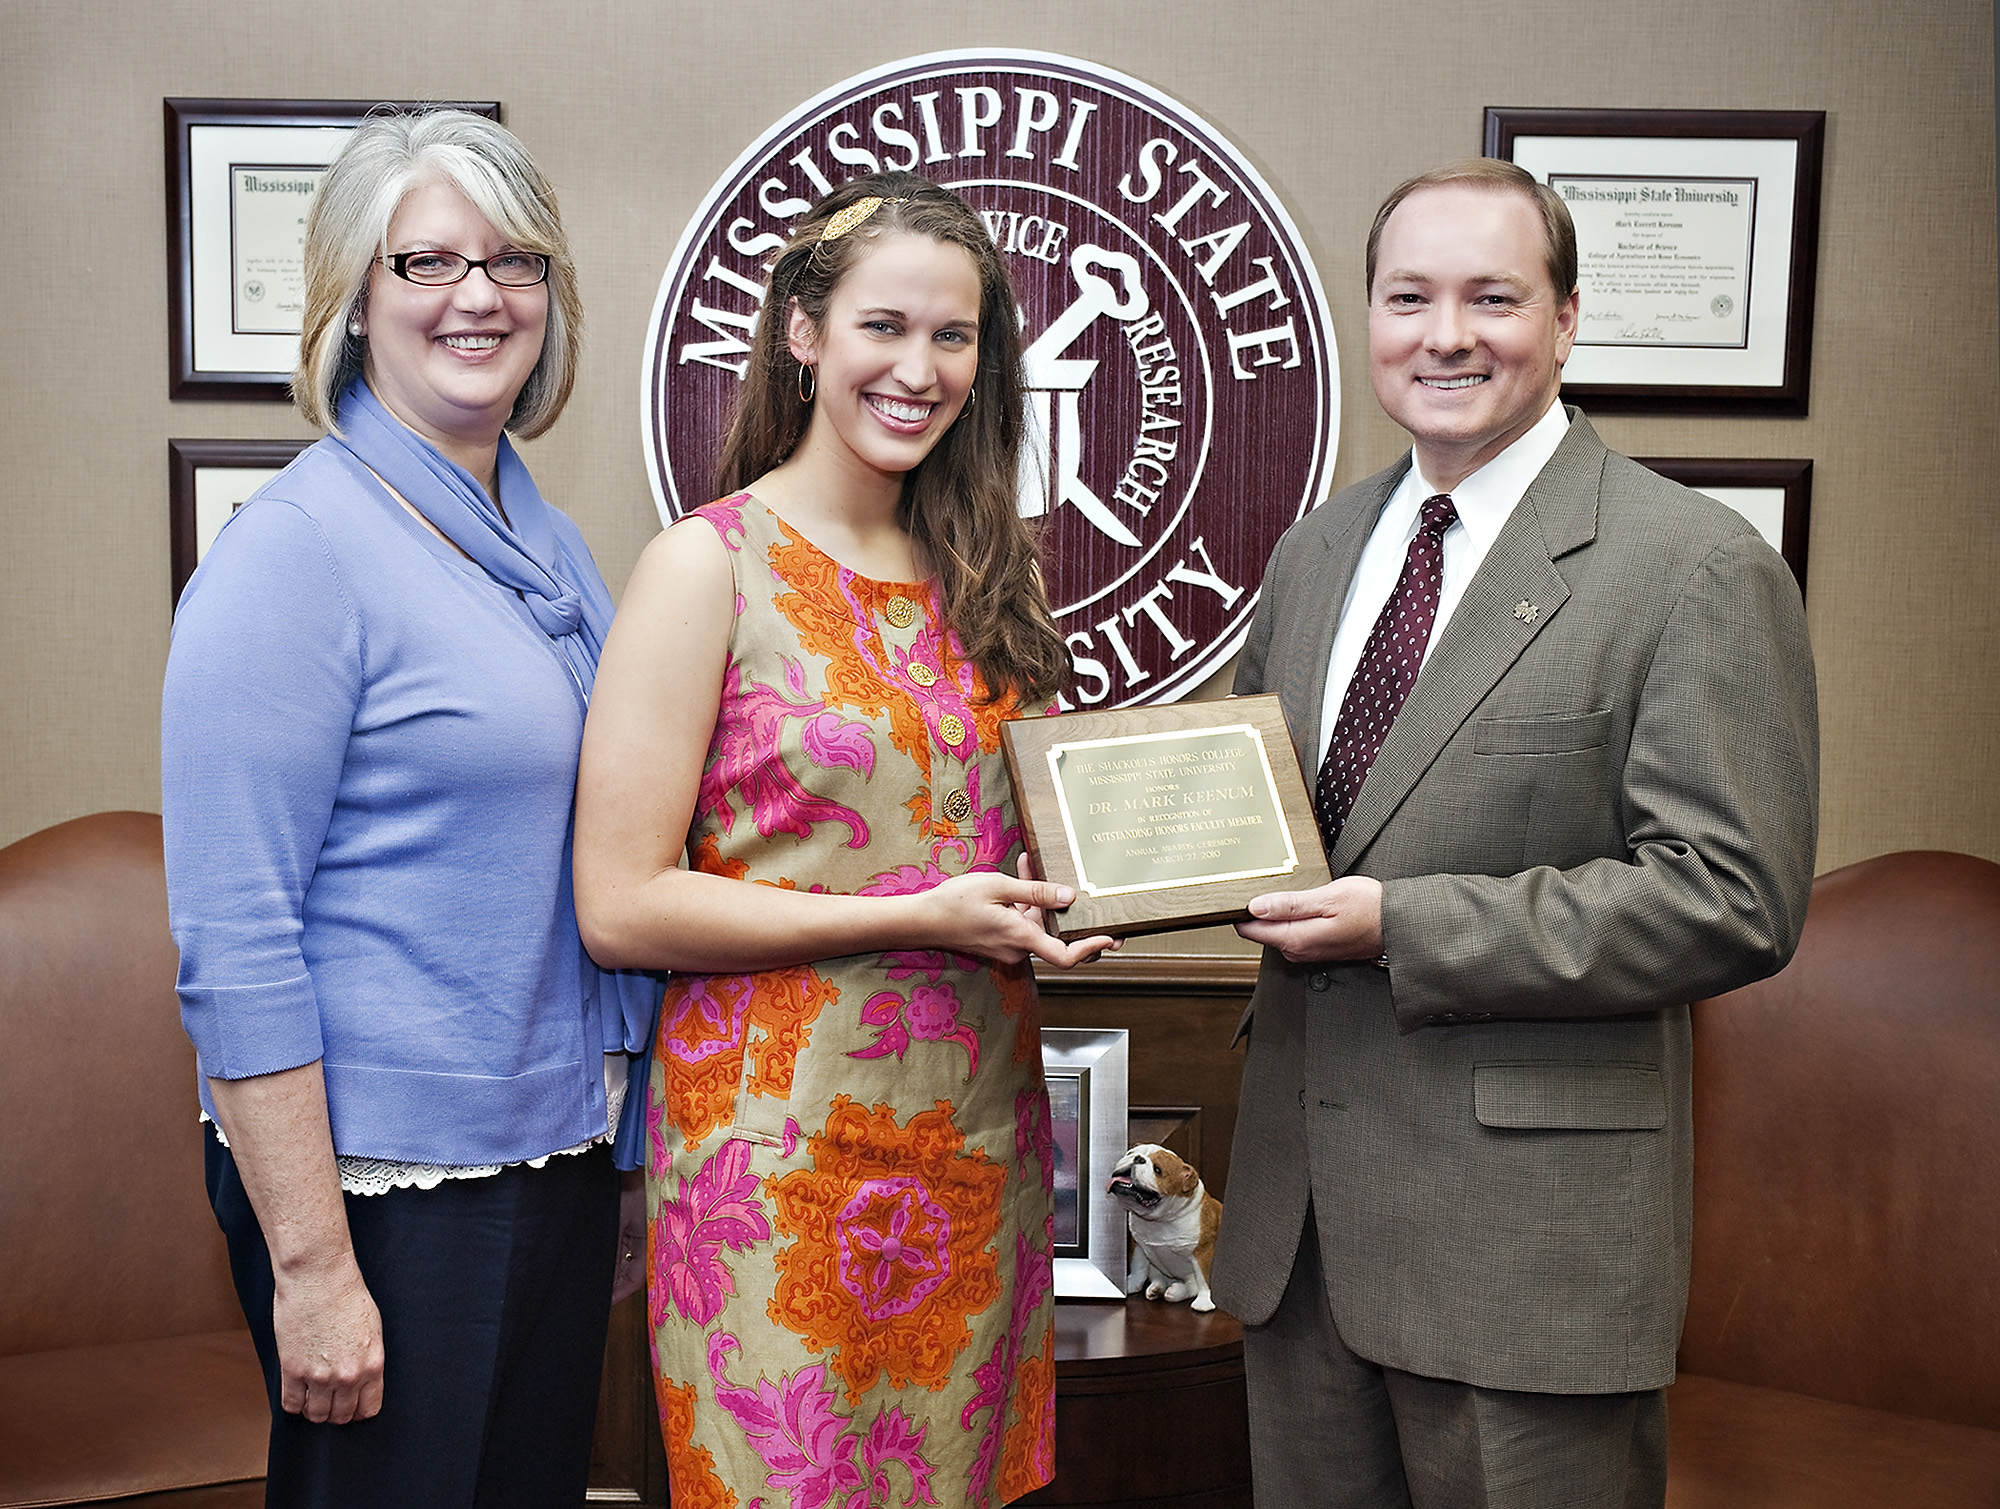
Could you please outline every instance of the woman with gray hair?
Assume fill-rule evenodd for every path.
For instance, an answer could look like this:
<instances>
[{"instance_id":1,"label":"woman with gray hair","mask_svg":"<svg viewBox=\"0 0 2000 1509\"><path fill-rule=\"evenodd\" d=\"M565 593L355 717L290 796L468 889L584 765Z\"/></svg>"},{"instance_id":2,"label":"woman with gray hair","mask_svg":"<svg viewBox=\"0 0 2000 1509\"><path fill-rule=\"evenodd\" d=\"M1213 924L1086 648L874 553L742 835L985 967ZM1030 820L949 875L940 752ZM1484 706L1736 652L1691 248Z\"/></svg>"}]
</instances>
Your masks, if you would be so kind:
<instances>
[{"instance_id":1,"label":"woman with gray hair","mask_svg":"<svg viewBox=\"0 0 2000 1509\"><path fill-rule=\"evenodd\" d=\"M646 1047L658 989L647 976L601 972L581 950L570 888L571 808L584 711L613 607L575 525L543 500L505 433L538 436L560 415L574 378L580 322L573 267L551 189L511 133L475 114L442 111L368 118L327 172L306 223L306 315L293 391L304 416L332 431L253 497L220 533L180 601L163 697L163 812L183 1019L199 1056L210 1191L265 1372L273 1410L268 1504L549 1505L583 1498L605 1332L621 1229L613 1148L632 1052Z\"/></svg>"}]
</instances>

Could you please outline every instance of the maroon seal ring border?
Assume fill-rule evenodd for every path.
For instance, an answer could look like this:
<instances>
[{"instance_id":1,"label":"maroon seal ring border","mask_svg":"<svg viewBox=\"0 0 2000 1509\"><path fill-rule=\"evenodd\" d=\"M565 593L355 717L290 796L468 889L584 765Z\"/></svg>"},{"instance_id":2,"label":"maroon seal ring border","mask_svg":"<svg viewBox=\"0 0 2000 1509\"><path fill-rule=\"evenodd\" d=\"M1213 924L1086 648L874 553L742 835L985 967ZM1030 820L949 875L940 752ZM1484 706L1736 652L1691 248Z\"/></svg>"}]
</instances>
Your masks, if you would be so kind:
<instances>
[{"instance_id":1,"label":"maroon seal ring border","mask_svg":"<svg viewBox=\"0 0 2000 1509\"><path fill-rule=\"evenodd\" d=\"M1215 128L1149 86L1090 62L1031 50L971 49L907 58L855 76L804 103L749 147L703 200L669 259L648 330L642 377L642 444L663 524L708 500L714 460L740 388L769 261L798 217L842 181L883 168L911 169L955 189L982 215L1007 264L1022 305L1032 439L1022 466L1021 511L1042 521L1051 600L1078 674L1064 707L1106 708L1179 699L1235 654L1247 633L1267 557L1282 531L1323 497L1338 440L1339 368L1323 290L1302 237L1260 175Z\"/></svg>"}]
</instances>

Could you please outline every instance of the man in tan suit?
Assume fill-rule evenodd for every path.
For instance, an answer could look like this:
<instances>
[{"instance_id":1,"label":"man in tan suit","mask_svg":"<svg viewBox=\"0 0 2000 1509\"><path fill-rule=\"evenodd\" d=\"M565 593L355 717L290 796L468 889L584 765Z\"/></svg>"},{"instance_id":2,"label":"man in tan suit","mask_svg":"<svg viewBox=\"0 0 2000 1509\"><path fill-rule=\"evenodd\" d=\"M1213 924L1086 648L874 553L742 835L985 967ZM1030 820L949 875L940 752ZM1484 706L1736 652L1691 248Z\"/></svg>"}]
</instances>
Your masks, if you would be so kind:
<instances>
[{"instance_id":1,"label":"man in tan suit","mask_svg":"<svg viewBox=\"0 0 2000 1509\"><path fill-rule=\"evenodd\" d=\"M1480 159L1423 175L1389 196L1369 237L1370 363L1378 401L1413 437L1411 454L1302 519L1274 551L1235 689L1278 694L1318 797L1333 883L1258 899L1242 935L1267 946L1256 990L1214 1294L1245 1323L1257 1499L1261 1506L1637 1506L1664 1501L1665 1401L1685 1306L1690 1230L1689 1002L1776 971L1795 949L1814 869L1817 802L1817 701L1801 601L1785 564L1741 517L1606 450L1581 414L1556 400L1579 317L1574 231L1558 198L1513 165Z\"/></svg>"}]
</instances>

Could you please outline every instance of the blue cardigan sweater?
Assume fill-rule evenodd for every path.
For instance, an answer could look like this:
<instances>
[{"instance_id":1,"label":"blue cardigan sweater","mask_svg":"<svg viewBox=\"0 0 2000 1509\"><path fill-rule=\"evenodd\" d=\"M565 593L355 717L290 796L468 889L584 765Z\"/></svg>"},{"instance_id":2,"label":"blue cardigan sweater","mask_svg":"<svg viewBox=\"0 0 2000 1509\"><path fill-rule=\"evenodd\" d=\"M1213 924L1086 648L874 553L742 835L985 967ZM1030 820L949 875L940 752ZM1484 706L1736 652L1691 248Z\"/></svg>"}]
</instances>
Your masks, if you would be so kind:
<instances>
[{"instance_id":1,"label":"blue cardigan sweater","mask_svg":"<svg viewBox=\"0 0 2000 1509\"><path fill-rule=\"evenodd\" d=\"M179 603L163 697L163 808L172 931L179 946L182 1017L198 1053L203 1105L214 1114L206 1079L263 1075L322 1060L337 1154L452 1165L519 1162L605 1133L604 1053L642 1046L579 944L570 883L570 817L583 715L571 672L516 596L422 527L346 453L322 441L270 482L221 531ZM590 559L571 521L556 515L579 560Z\"/></svg>"}]
</instances>

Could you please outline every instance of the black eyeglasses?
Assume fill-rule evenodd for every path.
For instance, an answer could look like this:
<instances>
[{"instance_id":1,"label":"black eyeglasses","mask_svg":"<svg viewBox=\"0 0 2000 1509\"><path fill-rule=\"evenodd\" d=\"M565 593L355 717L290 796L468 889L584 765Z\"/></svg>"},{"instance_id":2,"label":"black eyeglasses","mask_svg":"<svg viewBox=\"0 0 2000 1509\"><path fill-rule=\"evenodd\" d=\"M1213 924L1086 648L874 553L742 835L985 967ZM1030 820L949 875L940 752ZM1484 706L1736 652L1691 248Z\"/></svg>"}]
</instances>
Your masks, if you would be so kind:
<instances>
[{"instance_id":1,"label":"black eyeglasses","mask_svg":"<svg viewBox=\"0 0 2000 1509\"><path fill-rule=\"evenodd\" d=\"M490 281L502 287L523 288L539 285L547 278L550 258L540 254L517 251L504 252L485 259L470 259L455 252L439 250L422 250L394 254L381 258L395 275L415 284L434 287L451 285L463 280L473 268L484 269Z\"/></svg>"}]
</instances>

